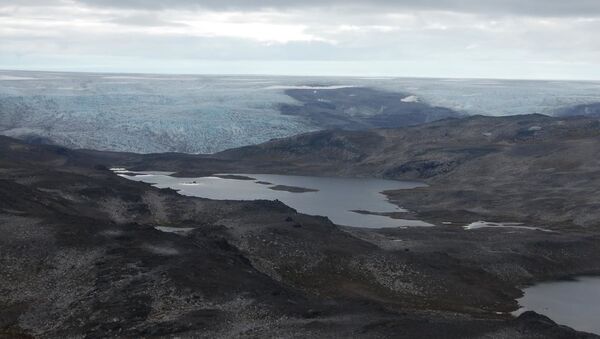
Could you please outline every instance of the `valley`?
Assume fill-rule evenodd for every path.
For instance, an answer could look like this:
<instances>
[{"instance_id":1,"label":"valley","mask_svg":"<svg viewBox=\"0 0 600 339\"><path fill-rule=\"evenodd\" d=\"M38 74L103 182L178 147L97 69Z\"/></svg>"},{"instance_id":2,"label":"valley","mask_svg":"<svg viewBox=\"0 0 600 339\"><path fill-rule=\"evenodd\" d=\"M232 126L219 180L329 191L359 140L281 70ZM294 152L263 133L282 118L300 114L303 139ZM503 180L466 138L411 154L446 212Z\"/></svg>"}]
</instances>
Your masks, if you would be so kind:
<instances>
[{"instance_id":1,"label":"valley","mask_svg":"<svg viewBox=\"0 0 600 339\"><path fill-rule=\"evenodd\" d=\"M506 336L558 338L587 336L530 311L513 318L522 287L538 282L599 272L600 236L595 212L599 123L591 118L554 118L538 115L507 117L474 117L442 120L414 127L364 131L327 131L310 133L209 155L115 153L30 144L8 138L0 138L3 242L0 327L3 334L43 337L112 334L126 336L180 335L205 337L260 336L315 337L332 336L373 337L493 337ZM237 182L258 179L256 185L280 184L266 173L422 181L428 186L384 191L393 203L408 210L398 217L426 221L435 227L369 228L340 226L323 217L302 214L278 201L260 200L245 201L215 200L184 196L170 189L124 179L109 169L118 167L122 176L132 171L160 171L188 181L220 173L244 173L220 177ZM484 228L468 230L462 226L478 221L517 222L551 231L522 228ZM307 185L280 182L289 186L312 188Z\"/></svg>"},{"instance_id":2,"label":"valley","mask_svg":"<svg viewBox=\"0 0 600 339\"><path fill-rule=\"evenodd\" d=\"M318 1L0 0L0 339L600 339L600 29L600 0L536 0Z\"/></svg>"}]
</instances>

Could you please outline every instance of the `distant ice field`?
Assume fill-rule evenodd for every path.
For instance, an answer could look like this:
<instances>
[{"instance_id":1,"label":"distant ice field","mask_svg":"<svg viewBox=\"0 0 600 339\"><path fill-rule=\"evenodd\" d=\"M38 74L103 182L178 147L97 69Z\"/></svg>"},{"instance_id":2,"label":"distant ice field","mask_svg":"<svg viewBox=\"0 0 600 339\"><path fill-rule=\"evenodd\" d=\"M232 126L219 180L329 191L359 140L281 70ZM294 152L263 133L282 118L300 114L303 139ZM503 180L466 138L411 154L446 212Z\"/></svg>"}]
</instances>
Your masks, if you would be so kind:
<instances>
[{"instance_id":1,"label":"distant ice field","mask_svg":"<svg viewBox=\"0 0 600 339\"><path fill-rule=\"evenodd\" d=\"M0 134L43 142L51 142L70 147L147 153L174 151L192 153L209 153L320 129L320 127L301 117L280 114L278 108L281 103L295 104L294 100L285 94L286 89L334 90L339 88L368 87L411 95L411 100L449 108L469 114L502 115L537 113L551 114L561 108L581 104L600 102L600 82L589 82L438 79L315 77L227 76L112 74L7 71L0 71Z\"/></svg>"}]
</instances>

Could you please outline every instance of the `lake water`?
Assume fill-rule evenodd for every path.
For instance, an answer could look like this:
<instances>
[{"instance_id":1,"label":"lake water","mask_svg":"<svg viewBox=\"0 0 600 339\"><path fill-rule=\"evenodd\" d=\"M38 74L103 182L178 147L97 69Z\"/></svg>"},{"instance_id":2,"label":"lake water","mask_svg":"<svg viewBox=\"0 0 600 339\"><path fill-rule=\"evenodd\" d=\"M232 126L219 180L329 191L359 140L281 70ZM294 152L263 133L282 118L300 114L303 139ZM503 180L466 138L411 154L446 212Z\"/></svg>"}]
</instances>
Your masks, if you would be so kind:
<instances>
[{"instance_id":1,"label":"lake water","mask_svg":"<svg viewBox=\"0 0 600 339\"><path fill-rule=\"evenodd\" d=\"M164 173L148 172L137 172L134 176L126 175L123 169L118 169L114 171L129 179L150 183L160 188L171 188L177 190L180 194L219 200L279 200L301 213L312 215L326 216L333 222L340 225L359 227L378 228L413 226L432 226L431 224L417 220L396 219L386 216L353 212L356 210L380 213L403 212L406 211L389 202L381 192L386 190L409 189L425 186L422 183L376 179L359 179L301 176L258 174L238 174L252 178L252 180L244 180L212 176L195 178L175 178ZM276 188L300 191L294 192L283 190L275 190L271 188Z\"/></svg>"},{"instance_id":2,"label":"lake water","mask_svg":"<svg viewBox=\"0 0 600 339\"><path fill-rule=\"evenodd\" d=\"M562 281L543 283L532 286L524 290L525 295L518 301L522 308L514 313L519 314L525 311L530 310L547 316L557 323L571 327L577 330L598 334L600 335L600 277L580 277L573 281Z\"/></svg>"}]
</instances>

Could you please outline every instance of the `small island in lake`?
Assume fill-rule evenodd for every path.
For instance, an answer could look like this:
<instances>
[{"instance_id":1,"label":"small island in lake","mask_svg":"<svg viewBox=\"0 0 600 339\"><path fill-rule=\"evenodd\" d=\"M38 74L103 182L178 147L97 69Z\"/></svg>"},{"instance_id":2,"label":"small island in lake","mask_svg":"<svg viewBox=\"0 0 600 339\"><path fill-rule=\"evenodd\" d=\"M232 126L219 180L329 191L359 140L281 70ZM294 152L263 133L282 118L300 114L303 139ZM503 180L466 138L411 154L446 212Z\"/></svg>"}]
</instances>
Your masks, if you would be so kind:
<instances>
[{"instance_id":1,"label":"small island in lake","mask_svg":"<svg viewBox=\"0 0 600 339\"><path fill-rule=\"evenodd\" d=\"M212 176L217 177L223 179L244 180L255 180L257 179L246 176L241 175L223 174L217 174Z\"/></svg>"},{"instance_id":2,"label":"small island in lake","mask_svg":"<svg viewBox=\"0 0 600 339\"><path fill-rule=\"evenodd\" d=\"M272 190L285 191L295 193L318 192L320 190L307 188L293 186L281 185L276 185L268 188Z\"/></svg>"}]
</instances>

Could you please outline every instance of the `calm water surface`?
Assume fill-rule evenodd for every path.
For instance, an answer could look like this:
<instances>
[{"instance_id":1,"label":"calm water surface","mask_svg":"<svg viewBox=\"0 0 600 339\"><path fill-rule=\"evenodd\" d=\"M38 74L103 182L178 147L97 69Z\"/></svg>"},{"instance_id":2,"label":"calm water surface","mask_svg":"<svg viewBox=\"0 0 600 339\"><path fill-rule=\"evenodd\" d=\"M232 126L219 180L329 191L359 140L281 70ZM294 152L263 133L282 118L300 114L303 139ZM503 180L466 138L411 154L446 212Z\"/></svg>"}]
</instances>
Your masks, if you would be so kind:
<instances>
[{"instance_id":1,"label":"calm water surface","mask_svg":"<svg viewBox=\"0 0 600 339\"><path fill-rule=\"evenodd\" d=\"M543 283L524 289L525 295L518 301L522 308L515 313L519 314L527 310L531 310L549 317L557 323L571 327L577 330L598 334L600 335L600 277L580 277L573 281L563 281Z\"/></svg>"},{"instance_id":2,"label":"calm water surface","mask_svg":"<svg viewBox=\"0 0 600 339\"><path fill-rule=\"evenodd\" d=\"M255 200L259 199L274 200L279 200L302 213L313 215L326 216L336 224L350 226L376 228L407 226L433 226L422 221L416 220L393 219L386 216L362 214L351 211L358 210L374 212L400 212L404 210L389 202L381 192L386 190L409 189L425 186L421 183L376 179L359 179L259 174L239 174L253 178L252 180L227 179L216 177L184 178L176 178L163 173L141 172L134 176L122 175L129 179L150 183L161 188L167 187L178 190L180 194L219 200ZM313 189L319 191L297 193L285 191L271 190L276 185L281 185Z\"/></svg>"}]
</instances>

